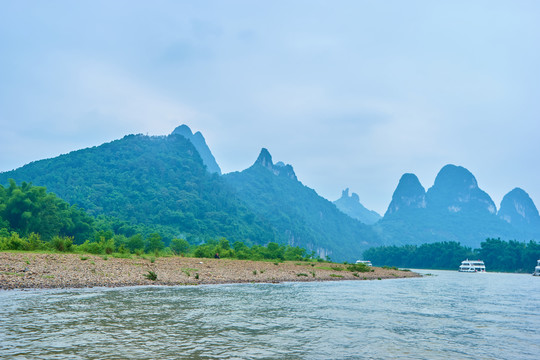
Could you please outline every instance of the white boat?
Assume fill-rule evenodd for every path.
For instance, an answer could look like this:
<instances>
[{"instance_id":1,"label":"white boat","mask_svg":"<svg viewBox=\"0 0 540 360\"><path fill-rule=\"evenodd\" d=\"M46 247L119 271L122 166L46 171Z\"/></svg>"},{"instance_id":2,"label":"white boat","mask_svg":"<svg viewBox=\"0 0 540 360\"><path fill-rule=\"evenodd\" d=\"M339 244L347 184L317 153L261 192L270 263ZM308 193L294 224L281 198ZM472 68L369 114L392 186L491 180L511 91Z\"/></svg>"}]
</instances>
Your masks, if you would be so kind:
<instances>
[{"instance_id":1,"label":"white boat","mask_svg":"<svg viewBox=\"0 0 540 360\"><path fill-rule=\"evenodd\" d=\"M486 271L484 262L481 260L471 260L467 259L463 261L462 262L459 268L460 273L461 272L468 272L473 273L480 272L484 272Z\"/></svg>"},{"instance_id":2,"label":"white boat","mask_svg":"<svg viewBox=\"0 0 540 360\"><path fill-rule=\"evenodd\" d=\"M367 260L358 260L357 259L356 264L365 264L367 266L372 266L372 265L371 261Z\"/></svg>"},{"instance_id":3,"label":"white boat","mask_svg":"<svg viewBox=\"0 0 540 360\"><path fill-rule=\"evenodd\" d=\"M534 270L533 276L540 276L540 260L537 260L537 266L535 268L535 272Z\"/></svg>"}]
</instances>

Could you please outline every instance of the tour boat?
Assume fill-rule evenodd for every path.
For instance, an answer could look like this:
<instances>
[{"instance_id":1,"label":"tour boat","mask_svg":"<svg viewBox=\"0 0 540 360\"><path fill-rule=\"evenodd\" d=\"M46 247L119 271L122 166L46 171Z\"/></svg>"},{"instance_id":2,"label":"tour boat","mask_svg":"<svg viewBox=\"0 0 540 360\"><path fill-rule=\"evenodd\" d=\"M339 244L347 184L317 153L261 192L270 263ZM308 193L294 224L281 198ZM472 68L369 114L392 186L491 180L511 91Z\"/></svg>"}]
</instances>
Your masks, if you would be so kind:
<instances>
[{"instance_id":1,"label":"tour boat","mask_svg":"<svg viewBox=\"0 0 540 360\"><path fill-rule=\"evenodd\" d=\"M481 260L471 260L467 259L463 261L462 262L459 268L460 273L461 272L469 272L473 273L480 272L485 272L485 265L483 261Z\"/></svg>"},{"instance_id":2,"label":"tour boat","mask_svg":"<svg viewBox=\"0 0 540 360\"><path fill-rule=\"evenodd\" d=\"M537 266L535 268L535 272L534 270L533 276L540 276L540 260L537 260Z\"/></svg>"}]
</instances>

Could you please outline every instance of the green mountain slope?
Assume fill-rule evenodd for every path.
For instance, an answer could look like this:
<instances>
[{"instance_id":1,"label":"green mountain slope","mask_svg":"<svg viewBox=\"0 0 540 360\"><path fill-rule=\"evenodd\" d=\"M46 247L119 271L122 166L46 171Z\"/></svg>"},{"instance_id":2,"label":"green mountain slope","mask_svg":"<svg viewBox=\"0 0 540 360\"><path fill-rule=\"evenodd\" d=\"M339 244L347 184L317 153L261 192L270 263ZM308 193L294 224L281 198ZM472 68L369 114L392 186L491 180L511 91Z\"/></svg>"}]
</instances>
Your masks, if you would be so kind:
<instances>
[{"instance_id":1,"label":"green mountain slope","mask_svg":"<svg viewBox=\"0 0 540 360\"><path fill-rule=\"evenodd\" d=\"M153 226L166 237L183 236L196 243L209 237L224 236L232 242L237 241L256 244L265 244L274 239L273 229L262 222L236 198L218 175L207 172L197 151L190 141L179 135L152 137L140 135L130 135L121 139L95 147L77 151L51 159L36 161L18 169L0 174L0 184L7 184L10 177L19 183L24 181L43 186L71 204L75 204L87 210L90 215L106 214L131 223Z\"/></svg>"},{"instance_id":2,"label":"green mountain slope","mask_svg":"<svg viewBox=\"0 0 540 360\"><path fill-rule=\"evenodd\" d=\"M266 220L276 228L278 240L282 243L302 247L315 252L322 257L329 255L333 260L346 261L356 260L364 249L381 244L377 235L367 226L339 211L334 204L318 195L314 190L307 187L297 180L295 173L290 165L273 164L272 159L267 150L263 149L254 165L243 171L224 175L225 180L236 189L238 196L255 212L262 218Z\"/></svg>"}]
</instances>

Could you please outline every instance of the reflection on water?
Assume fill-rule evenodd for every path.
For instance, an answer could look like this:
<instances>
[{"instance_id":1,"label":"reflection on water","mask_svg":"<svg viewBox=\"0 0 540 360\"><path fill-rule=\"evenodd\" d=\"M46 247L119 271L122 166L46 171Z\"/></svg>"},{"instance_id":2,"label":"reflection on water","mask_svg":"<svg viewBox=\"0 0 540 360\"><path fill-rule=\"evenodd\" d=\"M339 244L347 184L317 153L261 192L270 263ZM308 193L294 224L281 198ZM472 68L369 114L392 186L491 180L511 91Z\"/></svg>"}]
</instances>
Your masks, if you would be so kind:
<instances>
[{"instance_id":1,"label":"reflection on water","mask_svg":"<svg viewBox=\"0 0 540 360\"><path fill-rule=\"evenodd\" d=\"M0 291L0 358L41 359L169 359L184 358L207 359L359 359L538 359L540 352L540 279L527 275L505 274L467 274L454 272L430 271L436 275L417 279L402 279L379 281L351 281L316 283L254 284L181 287L142 287L111 289Z\"/></svg>"}]
</instances>

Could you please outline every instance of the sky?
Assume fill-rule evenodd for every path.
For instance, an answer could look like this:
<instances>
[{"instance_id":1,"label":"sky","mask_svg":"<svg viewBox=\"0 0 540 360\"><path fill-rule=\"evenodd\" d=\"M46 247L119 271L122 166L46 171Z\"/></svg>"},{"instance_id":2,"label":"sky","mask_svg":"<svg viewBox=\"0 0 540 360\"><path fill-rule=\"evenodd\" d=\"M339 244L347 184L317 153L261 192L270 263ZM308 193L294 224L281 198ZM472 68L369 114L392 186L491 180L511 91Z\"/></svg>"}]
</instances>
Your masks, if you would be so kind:
<instances>
[{"instance_id":1,"label":"sky","mask_svg":"<svg viewBox=\"0 0 540 360\"><path fill-rule=\"evenodd\" d=\"M269 150L274 160L292 164L300 181L331 201L338 199L345 187L358 194L363 205L384 215L401 175L414 172L427 190L445 164L462 165L474 174L480 187L492 197L498 207L503 196L515 187L522 187L539 207L540 201L540 1L433 1L429 0L341 1L204 1L120 1L36 1L0 0L0 171L8 171L33 161L108 142L130 134L166 135L182 123L203 134L223 172L240 171L252 165L263 146Z\"/></svg>"}]
</instances>

